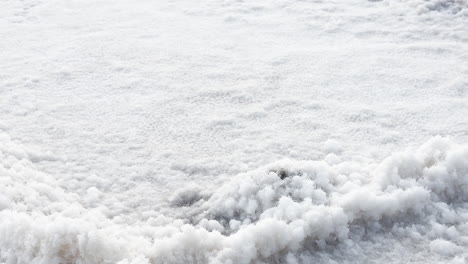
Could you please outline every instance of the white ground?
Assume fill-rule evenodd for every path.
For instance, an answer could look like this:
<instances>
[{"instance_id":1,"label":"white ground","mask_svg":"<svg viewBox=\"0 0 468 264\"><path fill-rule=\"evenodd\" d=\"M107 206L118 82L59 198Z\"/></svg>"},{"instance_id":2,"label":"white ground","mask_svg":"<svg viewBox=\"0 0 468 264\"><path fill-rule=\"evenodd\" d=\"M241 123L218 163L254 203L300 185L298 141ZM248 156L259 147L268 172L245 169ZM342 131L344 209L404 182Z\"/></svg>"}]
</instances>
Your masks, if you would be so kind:
<instances>
[{"instance_id":1,"label":"white ground","mask_svg":"<svg viewBox=\"0 0 468 264\"><path fill-rule=\"evenodd\" d=\"M0 2L0 262L11 263L399 263L468 263L468 84L468 3L464 0L322 0L115 0L4 0Z\"/></svg>"}]
</instances>

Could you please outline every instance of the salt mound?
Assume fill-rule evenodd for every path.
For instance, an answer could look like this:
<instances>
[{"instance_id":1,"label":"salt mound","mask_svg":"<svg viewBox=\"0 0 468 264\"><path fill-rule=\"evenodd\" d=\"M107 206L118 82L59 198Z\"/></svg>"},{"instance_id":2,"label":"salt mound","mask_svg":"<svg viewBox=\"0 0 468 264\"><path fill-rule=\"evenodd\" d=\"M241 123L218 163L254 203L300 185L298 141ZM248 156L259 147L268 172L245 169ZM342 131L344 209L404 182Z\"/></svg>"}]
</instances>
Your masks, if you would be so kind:
<instances>
[{"instance_id":1,"label":"salt mound","mask_svg":"<svg viewBox=\"0 0 468 264\"><path fill-rule=\"evenodd\" d=\"M3 133L0 138L0 255L2 260L11 263L312 263L324 263L385 260L392 254L408 254L416 261L466 263L468 255L468 146L456 144L448 139L436 137L417 149L395 154L379 163L359 160L309 161L283 160L235 177L208 196L198 187L180 191L170 198L174 205L186 208L185 217L171 218L161 215L143 222L135 218L133 224L123 223L103 215L99 209L85 207L77 195L63 190L51 176L38 171L28 157L23 147Z\"/></svg>"}]
</instances>

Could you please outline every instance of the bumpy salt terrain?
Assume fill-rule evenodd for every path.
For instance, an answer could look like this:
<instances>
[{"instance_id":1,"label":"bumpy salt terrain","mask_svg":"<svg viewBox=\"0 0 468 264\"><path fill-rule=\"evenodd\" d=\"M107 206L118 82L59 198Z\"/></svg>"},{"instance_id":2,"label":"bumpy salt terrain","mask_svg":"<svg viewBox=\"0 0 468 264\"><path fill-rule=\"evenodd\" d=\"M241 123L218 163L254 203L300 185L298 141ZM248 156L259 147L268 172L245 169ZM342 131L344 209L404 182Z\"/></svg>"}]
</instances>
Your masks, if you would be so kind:
<instances>
[{"instance_id":1,"label":"bumpy salt terrain","mask_svg":"<svg viewBox=\"0 0 468 264\"><path fill-rule=\"evenodd\" d=\"M163 0L2 0L0 10L0 263L168 263L426 263L468 264L468 3L464 0L351 0L341 1L301 0L209 0L205 1Z\"/></svg>"}]
</instances>

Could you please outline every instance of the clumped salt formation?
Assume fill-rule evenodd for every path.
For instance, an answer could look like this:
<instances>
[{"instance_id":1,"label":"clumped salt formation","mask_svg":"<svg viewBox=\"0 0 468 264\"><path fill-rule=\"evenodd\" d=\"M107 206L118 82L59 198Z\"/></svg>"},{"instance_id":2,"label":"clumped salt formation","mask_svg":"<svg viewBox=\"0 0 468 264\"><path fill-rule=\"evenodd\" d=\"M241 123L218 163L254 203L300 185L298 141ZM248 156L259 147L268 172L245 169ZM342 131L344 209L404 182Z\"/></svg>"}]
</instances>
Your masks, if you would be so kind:
<instances>
[{"instance_id":1,"label":"clumped salt formation","mask_svg":"<svg viewBox=\"0 0 468 264\"><path fill-rule=\"evenodd\" d=\"M468 145L460 145L444 138L433 138L421 147L392 155L380 163L366 163L349 160L330 163L324 160L312 161L282 160L250 172L238 175L208 196L199 186L183 189L171 198L172 204L189 208L186 213L190 218L151 217L143 223L123 224L104 216L98 208L85 208L77 195L63 190L51 176L37 170L22 146L12 140L3 132L0 137L1 210L0 215L0 258L7 263L307 263L312 261L328 263L352 263L356 261L379 260L379 256L365 256L369 252L381 252L380 260L390 252L406 255L416 259L457 263L467 263L468 253ZM278 171L289 176L281 178Z\"/></svg>"}]
</instances>

